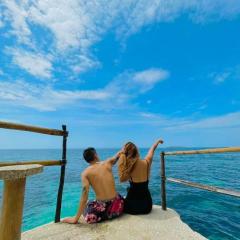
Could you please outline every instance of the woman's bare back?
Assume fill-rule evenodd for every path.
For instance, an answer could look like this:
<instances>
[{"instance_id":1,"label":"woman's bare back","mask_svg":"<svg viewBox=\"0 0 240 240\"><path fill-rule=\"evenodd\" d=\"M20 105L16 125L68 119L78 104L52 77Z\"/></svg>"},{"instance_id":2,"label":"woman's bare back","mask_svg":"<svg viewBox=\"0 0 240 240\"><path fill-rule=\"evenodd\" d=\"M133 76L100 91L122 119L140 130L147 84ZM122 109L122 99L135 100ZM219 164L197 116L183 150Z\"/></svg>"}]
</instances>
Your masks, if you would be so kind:
<instances>
[{"instance_id":1,"label":"woman's bare back","mask_svg":"<svg viewBox=\"0 0 240 240\"><path fill-rule=\"evenodd\" d=\"M133 169L130 175L132 179L133 182L144 182L148 180L150 168L149 163L145 160L140 160L139 158L135 164Z\"/></svg>"}]
</instances>

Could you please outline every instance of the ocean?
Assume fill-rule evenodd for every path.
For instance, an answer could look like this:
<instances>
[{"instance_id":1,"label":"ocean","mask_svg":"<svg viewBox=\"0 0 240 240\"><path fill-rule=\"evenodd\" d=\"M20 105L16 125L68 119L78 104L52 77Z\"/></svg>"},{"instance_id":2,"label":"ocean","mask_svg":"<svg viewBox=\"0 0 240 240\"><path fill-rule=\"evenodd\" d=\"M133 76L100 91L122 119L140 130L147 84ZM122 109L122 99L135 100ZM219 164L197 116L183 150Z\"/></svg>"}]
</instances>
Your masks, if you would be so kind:
<instances>
[{"instance_id":1,"label":"ocean","mask_svg":"<svg viewBox=\"0 0 240 240\"><path fill-rule=\"evenodd\" d=\"M167 206L177 211L183 221L189 225L193 230L212 240L227 239L233 240L240 239L240 200L236 198L187 187L177 184L167 183ZM191 181L240 191L240 153L227 153L223 154L214 154L178 156L166 156L166 175ZM43 173L28 178L27 181L22 232L50 222L54 220L59 179L60 167L55 165L54 167L45 167ZM68 158L64 190L62 209L62 217L74 215L77 209L81 190L80 173L87 165L82 157L82 149L69 149L67 154ZM36 160L61 159L61 150L41 149L43 150L0 150L0 157L1 161L25 161ZM165 149L158 149L155 154L152 167L149 186L153 198L154 204L160 204L160 151ZM97 149L102 161L116 153L117 149ZM115 165L114 170L117 190L123 195L125 195L128 184L120 184L117 177L117 168ZM141 156L144 157L148 149L140 149ZM3 184L1 180L0 185L0 201L2 198L2 194ZM89 198L94 198L94 194L91 190Z\"/></svg>"}]
</instances>

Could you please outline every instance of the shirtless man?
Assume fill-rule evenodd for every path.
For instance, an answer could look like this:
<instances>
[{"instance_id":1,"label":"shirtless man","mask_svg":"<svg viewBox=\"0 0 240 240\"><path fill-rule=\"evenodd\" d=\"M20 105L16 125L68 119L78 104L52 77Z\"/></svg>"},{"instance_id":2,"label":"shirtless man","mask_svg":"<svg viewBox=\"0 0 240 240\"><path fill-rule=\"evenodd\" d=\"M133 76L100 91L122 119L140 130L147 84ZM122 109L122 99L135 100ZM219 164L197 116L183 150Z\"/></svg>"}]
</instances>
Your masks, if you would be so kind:
<instances>
[{"instance_id":1,"label":"shirtless man","mask_svg":"<svg viewBox=\"0 0 240 240\"><path fill-rule=\"evenodd\" d=\"M124 205L124 201L122 196L116 192L114 179L112 171L112 167L118 160L120 152L113 157L102 162L101 162L94 148L87 148L83 154L84 159L88 162L90 166L85 169L82 173L82 195L80 201L78 210L76 216L64 219L62 222L76 224L83 213L84 218L87 223L94 223L113 218L120 216L122 214ZM88 195L90 186L92 187L96 195L96 200L92 201L88 201Z\"/></svg>"}]
</instances>

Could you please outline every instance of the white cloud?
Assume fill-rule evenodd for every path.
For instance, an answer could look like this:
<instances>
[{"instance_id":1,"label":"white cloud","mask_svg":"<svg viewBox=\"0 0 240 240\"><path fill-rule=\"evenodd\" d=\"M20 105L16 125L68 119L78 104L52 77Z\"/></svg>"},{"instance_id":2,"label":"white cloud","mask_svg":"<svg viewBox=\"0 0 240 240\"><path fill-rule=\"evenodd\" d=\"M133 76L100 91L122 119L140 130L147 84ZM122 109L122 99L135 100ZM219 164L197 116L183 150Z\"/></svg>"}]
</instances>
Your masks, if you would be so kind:
<instances>
[{"instance_id":1,"label":"white cloud","mask_svg":"<svg viewBox=\"0 0 240 240\"><path fill-rule=\"evenodd\" d=\"M134 82L142 84L144 87L144 91L146 91L152 88L157 82L165 80L170 76L170 74L167 70L161 69L157 69L153 68L147 70L138 72L134 74L133 79Z\"/></svg>"},{"instance_id":2,"label":"white cloud","mask_svg":"<svg viewBox=\"0 0 240 240\"><path fill-rule=\"evenodd\" d=\"M74 61L71 65L72 70L77 74L80 73L87 71L94 68L98 68L102 65L101 64L98 60L93 59L93 57L89 57L88 55L79 55L81 56L76 56L74 60L72 61Z\"/></svg>"},{"instance_id":3,"label":"white cloud","mask_svg":"<svg viewBox=\"0 0 240 240\"><path fill-rule=\"evenodd\" d=\"M106 122L107 116L104 115L102 123L98 122L97 124L104 125L108 125L110 124L118 126L123 125L142 125L154 127L158 129L161 129L165 131L169 134L173 132L175 133L179 132L187 134L191 131L198 131L198 132L216 129L222 129L227 128L225 129L235 128L240 129L240 125L239 121L240 117L240 112L235 112L217 116L211 117L205 117L199 120L197 119L192 119L192 116L179 118L177 117L168 117L168 116L155 113L147 112L139 112L137 115L134 111L132 114L129 114L120 119L117 117L113 121L113 119Z\"/></svg>"},{"instance_id":4,"label":"white cloud","mask_svg":"<svg viewBox=\"0 0 240 240\"><path fill-rule=\"evenodd\" d=\"M215 77L215 81L218 83L224 82L230 75L230 73L229 72L225 72L221 74L220 74Z\"/></svg>"},{"instance_id":5,"label":"white cloud","mask_svg":"<svg viewBox=\"0 0 240 240\"><path fill-rule=\"evenodd\" d=\"M150 1L146 0L137 1L131 2L133 7L123 13L124 17L124 24L121 25L118 31L118 34L128 36L138 31L143 27L157 22L171 22L178 18L179 16L184 15L188 16L193 22L198 23L203 23L209 21L214 21L224 19L231 19L239 15L240 11L240 5L238 0L175 0L156 0Z\"/></svg>"},{"instance_id":6,"label":"white cloud","mask_svg":"<svg viewBox=\"0 0 240 240\"><path fill-rule=\"evenodd\" d=\"M1 9L1 5L0 8L0 28L4 27L4 23L3 16Z\"/></svg>"},{"instance_id":7,"label":"white cloud","mask_svg":"<svg viewBox=\"0 0 240 240\"><path fill-rule=\"evenodd\" d=\"M0 82L0 101L9 103L13 103L22 106L33 108L42 111L54 111L57 109L66 105L72 105L78 101L82 101L83 105L84 106L92 108L96 107L97 108L115 109L126 104L129 100L134 98L146 91L146 83L141 81L136 83L134 78L139 72L126 72L119 75L103 88L94 90L58 90L50 85L42 84L30 84L24 81L14 81L16 82L4 81ZM151 88L158 82L156 81L151 83ZM94 102L94 104L89 104L89 101ZM150 90L149 86L147 90Z\"/></svg>"},{"instance_id":8,"label":"white cloud","mask_svg":"<svg viewBox=\"0 0 240 240\"><path fill-rule=\"evenodd\" d=\"M42 53L44 49L40 49L39 39L37 34L35 35L34 27L50 30L48 31L53 35L51 52L56 58L59 57L67 61L71 58L75 58L77 52L79 56L79 63L72 66L73 71L80 73L99 66L98 61L91 54L91 48L96 42L100 41L104 34L109 31L115 31L121 40L138 31L145 26L161 22L169 22L173 21L182 15L186 15L190 19L196 23L200 23L208 21L235 18L240 12L240 7L239 0L151 0L135 0L125 1L119 0L99 1L91 0L87 1L75 0L71 0L67 1L63 0L40 0L32 1L28 0L20 1L13 1L3 0L5 20L11 25L10 33L15 35L20 43L26 44Z\"/></svg>"},{"instance_id":9,"label":"white cloud","mask_svg":"<svg viewBox=\"0 0 240 240\"><path fill-rule=\"evenodd\" d=\"M217 84L221 84L225 82L225 81L234 80L239 80L240 78L240 67L238 64L237 66L231 67L228 68L221 72L213 72L209 74L209 78L213 80L213 83Z\"/></svg>"},{"instance_id":10,"label":"white cloud","mask_svg":"<svg viewBox=\"0 0 240 240\"><path fill-rule=\"evenodd\" d=\"M152 113L146 112L141 112L140 115L141 116L145 118L152 118L156 117L156 115Z\"/></svg>"},{"instance_id":11,"label":"white cloud","mask_svg":"<svg viewBox=\"0 0 240 240\"><path fill-rule=\"evenodd\" d=\"M42 85L32 85L23 81L10 82L2 81L0 84L0 99L2 103L5 102L15 104L15 105L28 107L42 111L54 111L58 108L67 104L70 104L78 100L101 100L105 99L109 97L107 93L101 90L78 91L56 90L50 86L41 84Z\"/></svg>"},{"instance_id":12,"label":"white cloud","mask_svg":"<svg viewBox=\"0 0 240 240\"><path fill-rule=\"evenodd\" d=\"M225 72L221 73L214 73L209 76L212 77L214 81L214 83L219 84L225 82L231 75L231 73L229 72Z\"/></svg>"},{"instance_id":13,"label":"white cloud","mask_svg":"<svg viewBox=\"0 0 240 240\"><path fill-rule=\"evenodd\" d=\"M105 87L105 90L110 93L113 93L114 99L115 97L114 103L118 103L120 104L125 102L131 99L133 99L137 96L146 92L150 90L159 82L163 80L167 79L170 74L167 70L150 68L143 71L136 72L130 71L126 71L119 75Z\"/></svg>"},{"instance_id":14,"label":"white cloud","mask_svg":"<svg viewBox=\"0 0 240 240\"><path fill-rule=\"evenodd\" d=\"M120 28L120 32L134 33L144 26L156 22L164 22L172 21L182 14L187 14L189 18L196 22L201 22L210 20L231 19L240 13L239 0L154 0L150 1L146 0L136 0L124 1L120 0L98 1L91 0L87 1L75 0L63 1L65 0L40 0L32 1L28 0L20 1L11 1L3 0L3 3L8 9L7 13L12 25L13 31L20 39L24 39L32 34L29 23L40 25L49 29L54 34L56 41L56 47L62 50L75 47L86 49L94 43L99 40L100 36L108 30L113 27L117 30Z\"/></svg>"},{"instance_id":15,"label":"white cloud","mask_svg":"<svg viewBox=\"0 0 240 240\"><path fill-rule=\"evenodd\" d=\"M28 14L27 8L28 6L28 1L17 1L19 2L13 1L3 0L2 2L8 10L4 12L6 16L6 18L11 24L12 28L9 33L16 35L20 43L30 43L29 39L31 35L31 31L29 26L27 22Z\"/></svg>"},{"instance_id":16,"label":"white cloud","mask_svg":"<svg viewBox=\"0 0 240 240\"><path fill-rule=\"evenodd\" d=\"M233 112L235 113L230 113L220 116L209 117L204 119L198 120L189 120L185 123L181 121L175 126L172 126L165 128L166 130L183 131L188 131L192 129L206 129L225 128L229 128L240 127L240 121L239 123L240 117L240 112Z\"/></svg>"},{"instance_id":17,"label":"white cloud","mask_svg":"<svg viewBox=\"0 0 240 240\"><path fill-rule=\"evenodd\" d=\"M40 78L50 78L51 76L52 67L51 58L50 56L44 56L38 53L28 52L23 50L15 49L8 49L7 51L11 52L13 56L13 62L21 68L33 75Z\"/></svg>"},{"instance_id":18,"label":"white cloud","mask_svg":"<svg viewBox=\"0 0 240 240\"><path fill-rule=\"evenodd\" d=\"M79 47L85 48L89 47L92 42L97 37L93 33L91 28L93 24L93 20L94 14L91 19L88 12L85 12L85 7L83 2L79 1L54 1L40 0L42 1L37 1L29 7L30 16L30 20L34 23L39 24L51 30L55 37L56 41L56 45L57 49L64 50L68 48ZM86 28L89 27L89 30Z\"/></svg>"}]
</instances>

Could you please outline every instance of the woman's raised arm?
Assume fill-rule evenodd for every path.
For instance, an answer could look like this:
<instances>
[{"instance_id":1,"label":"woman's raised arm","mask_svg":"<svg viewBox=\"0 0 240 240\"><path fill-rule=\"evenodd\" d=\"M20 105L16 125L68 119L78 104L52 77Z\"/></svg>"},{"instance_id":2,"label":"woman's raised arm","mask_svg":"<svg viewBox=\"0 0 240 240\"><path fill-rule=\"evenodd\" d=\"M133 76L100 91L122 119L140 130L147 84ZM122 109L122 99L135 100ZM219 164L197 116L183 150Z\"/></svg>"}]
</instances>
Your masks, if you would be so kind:
<instances>
[{"instance_id":1,"label":"woman's raised arm","mask_svg":"<svg viewBox=\"0 0 240 240\"><path fill-rule=\"evenodd\" d=\"M149 150L147 155L146 155L145 159L149 164L150 165L151 165L153 156L156 149L159 144L163 144L163 140L161 139L159 139L159 140L155 142Z\"/></svg>"}]
</instances>

